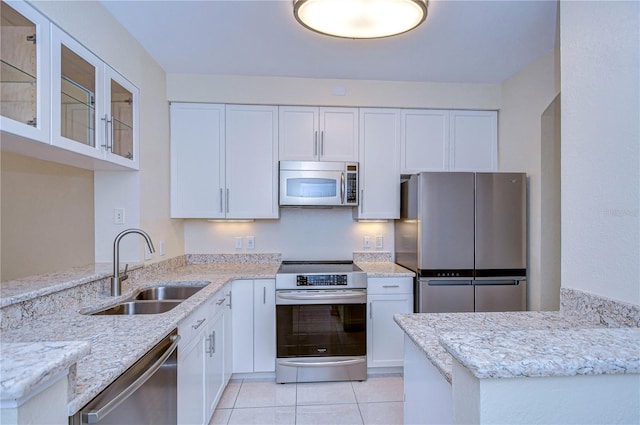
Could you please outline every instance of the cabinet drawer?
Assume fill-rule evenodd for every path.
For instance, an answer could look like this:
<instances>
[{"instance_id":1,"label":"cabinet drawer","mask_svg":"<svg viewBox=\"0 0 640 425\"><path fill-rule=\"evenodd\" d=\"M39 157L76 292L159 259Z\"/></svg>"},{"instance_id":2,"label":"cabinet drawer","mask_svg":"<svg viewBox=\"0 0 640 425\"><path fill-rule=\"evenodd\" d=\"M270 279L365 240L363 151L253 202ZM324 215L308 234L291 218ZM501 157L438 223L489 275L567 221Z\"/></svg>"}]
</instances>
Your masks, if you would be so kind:
<instances>
[{"instance_id":1,"label":"cabinet drawer","mask_svg":"<svg viewBox=\"0 0 640 425\"><path fill-rule=\"evenodd\" d=\"M367 290L367 294L400 294L413 293L413 278L409 277L401 277L397 278L393 277L386 277L384 278L368 278Z\"/></svg>"}]
</instances>

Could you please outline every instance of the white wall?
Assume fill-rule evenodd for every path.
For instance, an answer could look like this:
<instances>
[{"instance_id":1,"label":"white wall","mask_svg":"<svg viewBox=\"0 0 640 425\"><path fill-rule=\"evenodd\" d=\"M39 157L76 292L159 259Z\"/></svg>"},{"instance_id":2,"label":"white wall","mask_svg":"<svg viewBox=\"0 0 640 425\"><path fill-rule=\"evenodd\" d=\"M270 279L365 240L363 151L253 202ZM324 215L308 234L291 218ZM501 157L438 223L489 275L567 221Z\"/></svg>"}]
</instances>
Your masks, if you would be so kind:
<instances>
[{"instance_id":1,"label":"white wall","mask_svg":"<svg viewBox=\"0 0 640 425\"><path fill-rule=\"evenodd\" d=\"M96 173L96 187L111 187L109 193L96 193L95 199L96 217L96 253L96 261L110 262L113 237L120 231L131 226L139 226L149 233L156 245L164 241L167 258L184 254L184 240L181 220L169 220L169 141L168 106L166 90L166 73L141 46L98 1L71 2L67 1L34 1L34 5L54 22L78 40L98 56L140 88L140 171L135 177L130 174ZM132 261L141 257L142 239L132 236L123 241L123 260ZM133 202L138 204L124 214L128 219L124 226L111 224L113 208L129 205ZM153 261L164 259L155 254Z\"/></svg>"},{"instance_id":2,"label":"white wall","mask_svg":"<svg viewBox=\"0 0 640 425\"><path fill-rule=\"evenodd\" d=\"M559 65L556 51L550 51L502 84L502 105L499 115L499 171L519 171L526 172L528 176L528 274L528 302L530 310L557 310L559 306L559 282L542 281L541 260L541 196L541 142L542 138L541 127L542 114L559 92L560 86ZM550 292L556 292L554 296L546 296Z\"/></svg>"},{"instance_id":3,"label":"white wall","mask_svg":"<svg viewBox=\"0 0 640 425\"><path fill-rule=\"evenodd\" d=\"M562 143L562 286L580 290L635 304L640 304L640 73L640 2L583 2L561 1Z\"/></svg>"},{"instance_id":4,"label":"white wall","mask_svg":"<svg viewBox=\"0 0 640 425\"><path fill-rule=\"evenodd\" d=\"M281 220L264 220L252 222L212 222L204 220L189 220L185 222L186 253L230 253L234 252L281 253L285 260L352 260L353 251L363 251L363 236L370 236L371 248L367 251L394 251L393 222L357 222L352 220L352 208L316 209L305 209L290 208L281 210ZM249 251L246 247L246 236L255 236L255 249ZM375 249L375 238L378 234L383 236L383 249ZM235 237L243 237L243 249L235 249Z\"/></svg>"}]
</instances>

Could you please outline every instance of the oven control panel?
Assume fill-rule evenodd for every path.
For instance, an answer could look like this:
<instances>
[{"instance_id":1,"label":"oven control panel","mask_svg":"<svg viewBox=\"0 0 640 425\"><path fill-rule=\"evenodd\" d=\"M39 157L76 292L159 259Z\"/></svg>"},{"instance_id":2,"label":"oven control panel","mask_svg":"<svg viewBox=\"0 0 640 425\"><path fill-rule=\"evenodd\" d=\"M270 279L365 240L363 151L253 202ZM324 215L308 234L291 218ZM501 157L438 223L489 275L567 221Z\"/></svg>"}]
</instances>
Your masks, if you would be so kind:
<instances>
[{"instance_id":1,"label":"oven control panel","mask_svg":"<svg viewBox=\"0 0 640 425\"><path fill-rule=\"evenodd\" d=\"M311 275L297 275L296 280L296 286L348 286L348 276L345 274L313 274Z\"/></svg>"}]
</instances>

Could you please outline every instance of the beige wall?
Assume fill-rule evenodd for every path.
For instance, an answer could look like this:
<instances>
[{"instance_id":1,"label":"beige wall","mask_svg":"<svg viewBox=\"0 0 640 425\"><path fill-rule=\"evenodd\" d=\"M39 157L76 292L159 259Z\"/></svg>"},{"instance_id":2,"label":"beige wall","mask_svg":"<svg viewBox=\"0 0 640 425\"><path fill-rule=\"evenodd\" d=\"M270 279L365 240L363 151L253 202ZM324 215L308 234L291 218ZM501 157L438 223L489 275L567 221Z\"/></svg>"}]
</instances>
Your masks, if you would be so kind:
<instances>
[{"instance_id":1,"label":"beige wall","mask_svg":"<svg viewBox=\"0 0 640 425\"><path fill-rule=\"evenodd\" d=\"M94 258L93 183L93 173L89 171L45 161L34 159L3 151L1 161L1 193L2 197L1 232L2 257L1 280L5 281L31 275L53 272L92 263Z\"/></svg>"},{"instance_id":2,"label":"beige wall","mask_svg":"<svg viewBox=\"0 0 640 425\"><path fill-rule=\"evenodd\" d=\"M562 97L562 161L561 165L562 193L562 287L573 288L634 304L640 306L640 34L640 2L585 2L564 1L560 3L561 13Z\"/></svg>"},{"instance_id":3,"label":"beige wall","mask_svg":"<svg viewBox=\"0 0 640 425\"><path fill-rule=\"evenodd\" d=\"M525 171L528 176L528 241L529 245L528 258L529 273L528 280L528 302L530 310L558 310L558 283L541 280L541 236L542 232L541 219L542 215L541 206L541 179L542 175L541 142L542 138L541 127L542 116L545 110L557 95L560 88L559 65L556 51L551 51L502 84L502 106L499 113L499 171ZM549 292L556 292L556 295L548 296Z\"/></svg>"}]
</instances>

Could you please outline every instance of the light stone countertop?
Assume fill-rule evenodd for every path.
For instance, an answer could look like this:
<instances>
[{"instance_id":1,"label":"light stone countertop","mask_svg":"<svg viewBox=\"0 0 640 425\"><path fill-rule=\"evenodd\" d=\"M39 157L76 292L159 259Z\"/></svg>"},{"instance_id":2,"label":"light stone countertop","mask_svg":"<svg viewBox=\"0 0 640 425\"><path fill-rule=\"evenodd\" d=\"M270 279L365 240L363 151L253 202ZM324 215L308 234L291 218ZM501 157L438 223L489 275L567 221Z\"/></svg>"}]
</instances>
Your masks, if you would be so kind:
<instances>
[{"instance_id":1,"label":"light stone countertop","mask_svg":"<svg viewBox=\"0 0 640 425\"><path fill-rule=\"evenodd\" d=\"M415 273L397 264L390 262L356 262L356 265L366 272L368 277L411 277L415 276Z\"/></svg>"},{"instance_id":2,"label":"light stone countertop","mask_svg":"<svg viewBox=\"0 0 640 425\"><path fill-rule=\"evenodd\" d=\"M31 319L25 318L18 327L3 331L1 335L3 350L2 362L3 373L6 361L4 347L16 343L38 344L47 341L57 345L74 341L79 347L90 346L90 353L77 354L77 367L75 391L67 406L70 417L91 400L175 328L196 309L233 280L242 279L274 279L280 262L267 263L240 263L188 265L157 275L152 278L139 280L118 298L97 294L86 301L80 309L56 309L55 313ZM123 316L92 316L84 314L125 300L138 290L157 285L175 284L207 286L171 310L163 314ZM13 304L110 276L111 270L110 265L98 265L75 269L70 272L50 275L45 278L39 277L20 279L21 285L2 286L2 306ZM371 277L390 276L413 276L411 272L392 263L373 263L357 263ZM23 357L25 363L48 365L47 372L58 368L42 350L26 350ZM27 394L38 385L34 379L7 381L3 391ZM16 368L14 373L21 374L20 369ZM6 383L3 375L3 388Z\"/></svg>"},{"instance_id":3,"label":"light stone countertop","mask_svg":"<svg viewBox=\"0 0 640 425\"><path fill-rule=\"evenodd\" d=\"M18 401L29 394L33 389L48 385L50 380L70 371L70 382L75 383L75 369L69 371L71 366L90 353L91 347L89 343L81 341L61 341L59 342L8 343L1 343L2 361L0 368L0 400L10 402ZM42 362L42 358L47 358L46 362Z\"/></svg>"},{"instance_id":4,"label":"light stone countertop","mask_svg":"<svg viewBox=\"0 0 640 425\"><path fill-rule=\"evenodd\" d=\"M33 320L26 320L18 328L2 331L2 343L33 343L45 341L59 342L66 341L86 341L90 346L90 353L77 361L75 396L69 401L68 412L70 416L74 414L145 354L150 349L174 329L197 308L233 279L257 279L274 278L279 264L228 264L224 265L190 265L159 276L147 282L138 282L137 289L164 284L208 285L167 313L152 315L112 316L89 316L74 310L65 310ZM98 296L79 311L88 312L121 301L132 295L132 290L117 298ZM41 351L26 352L25 360L49 365L49 359L45 356L46 363L42 363L43 359ZM27 382L22 381L6 391L29 393L34 387ZM3 365L5 360L3 352Z\"/></svg>"},{"instance_id":5,"label":"light stone countertop","mask_svg":"<svg viewBox=\"0 0 640 425\"><path fill-rule=\"evenodd\" d=\"M583 317L564 314L560 312L502 312L500 313L439 313L395 314L394 319L408 336L447 380L451 384L452 356L440 343L440 338L451 333L456 333L459 337L470 333L487 332L501 332L531 330L541 331L541 336L555 330L563 330L572 331L582 328L602 328L593 320L588 320Z\"/></svg>"},{"instance_id":6,"label":"light stone countertop","mask_svg":"<svg viewBox=\"0 0 640 425\"><path fill-rule=\"evenodd\" d=\"M445 349L475 376L480 379L491 378L536 377L617 374L640 374L640 328L606 328L604 329L568 329L468 332L445 333L439 339Z\"/></svg>"}]
</instances>

